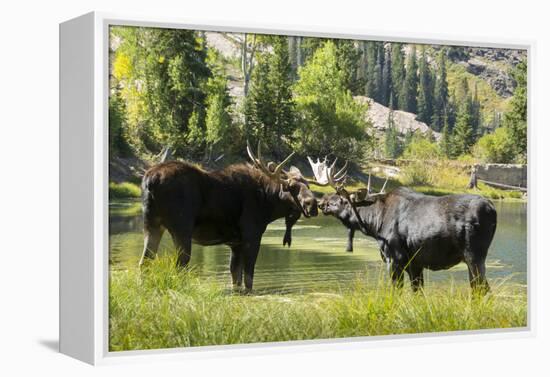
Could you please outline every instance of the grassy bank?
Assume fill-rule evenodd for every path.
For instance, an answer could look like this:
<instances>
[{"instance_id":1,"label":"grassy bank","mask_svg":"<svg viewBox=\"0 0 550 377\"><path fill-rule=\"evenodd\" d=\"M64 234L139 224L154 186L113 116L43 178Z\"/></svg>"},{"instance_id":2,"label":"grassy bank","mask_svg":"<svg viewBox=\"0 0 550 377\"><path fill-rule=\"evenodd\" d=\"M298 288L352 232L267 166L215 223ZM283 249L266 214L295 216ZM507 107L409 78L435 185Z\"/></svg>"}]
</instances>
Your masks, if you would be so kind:
<instances>
[{"instance_id":1,"label":"grassy bank","mask_svg":"<svg viewBox=\"0 0 550 377\"><path fill-rule=\"evenodd\" d=\"M466 285L449 284L427 288L424 293L414 294L407 288L395 292L383 279L373 288L358 283L352 290L331 293L242 295L233 293L230 287L197 276L193 271L177 271L172 257L165 256L157 259L144 271L133 268L111 272L110 289L110 347L111 351L258 342L264 342L345 337L518 327L526 325L527 303L525 288L510 284L493 284L492 293L484 298L472 298Z\"/></svg>"},{"instance_id":2,"label":"grassy bank","mask_svg":"<svg viewBox=\"0 0 550 377\"><path fill-rule=\"evenodd\" d=\"M406 186L418 192L430 195L440 196L454 194L464 194L466 193L480 195L486 198L494 200L501 200L509 202L518 202L525 201L523 193L516 191L504 190L493 188L480 182L478 184L478 189L466 189L467 181L462 187L454 185L443 186L420 183L406 185L399 181L392 181L390 180L386 187L386 193L400 186ZM322 187L312 186L313 191L319 194L334 193L333 187ZM366 186L360 182L354 182L354 183L346 185L346 189L351 192ZM373 185L373 191L376 192L380 190L379 185Z\"/></svg>"},{"instance_id":3,"label":"grassy bank","mask_svg":"<svg viewBox=\"0 0 550 377\"><path fill-rule=\"evenodd\" d=\"M478 181L478 189L467 189L469 178L469 171L449 160L441 159L427 163L417 162L402 166L402 171L399 178L388 182L386 192L400 186L406 186L422 193L439 196L453 194L473 193L494 200L517 201L525 201L523 193L519 191L497 189ZM141 190L139 185L131 182L124 182L120 183L110 182L109 187L109 194L111 199L131 199L140 198ZM367 185L352 178L346 185L347 191L353 191L363 188ZM334 192L333 188L329 186L324 187L312 185L311 189L320 195ZM373 179L373 192L381 189L383 179Z\"/></svg>"},{"instance_id":4,"label":"grassy bank","mask_svg":"<svg viewBox=\"0 0 550 377\"><path fill-rule=\"evenodd\" d=\"M409 186L413 189L424 194L439 196L453 194L462 194L466 193L480 195L486 198L494 200L502 200L508 202L525 202L525 200L522 193L518 191L510 191L493 188L482 183L478 183L478 189L465 189L449 188L420 185L416 186Z\"/></svg>"},{"instance_id":5,"label":"grassy bank","mask_svg":"<svg viewBox=\"0 0 550 377\"><path fill-rule=\"evenodd\" d=\"M419 192L438 196L452 194L461 194L468 193L480 195L489 199L497 200L516 201L520 201L524 200L523 192L511 190L504 190L492 187L478 181L478 187L475 189L467 189L470 178L470 173L462 167L458 166L449 160L440 160L438 161L433 161L428 165L421 161L412 163L403 167L399 182L394 182L394 187L396 184L410 187Z\"/></svg>"},{"instance_id":6,"label":"grassy bank","mask_svg":"<svg viewBox=\"0 0 550 377\"><path fill-rule=\"evenodd\" d=\"M129 182L124 182L120 183L110 182L109 185L109 197L112 199L137 198L141 198L141 188L137 184Z\"/></svg>"}]
</instances>

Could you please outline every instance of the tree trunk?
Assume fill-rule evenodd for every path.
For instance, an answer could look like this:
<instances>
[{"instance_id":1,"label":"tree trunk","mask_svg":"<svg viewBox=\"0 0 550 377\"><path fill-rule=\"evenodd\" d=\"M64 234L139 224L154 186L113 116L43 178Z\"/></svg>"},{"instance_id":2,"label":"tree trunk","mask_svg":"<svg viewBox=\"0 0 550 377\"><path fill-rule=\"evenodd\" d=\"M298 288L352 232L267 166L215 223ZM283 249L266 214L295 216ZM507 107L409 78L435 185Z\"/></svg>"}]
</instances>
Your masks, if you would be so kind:
<instances>
[{"instance_id":1,"label":"tree trunk","mask_svg":"<svg viewBox=\"0 0 550 377\"><path fill-rule=\"evenodd\" d=\"M161 163L164 162L171 160L172 160L172 154L173 152L171 147L169 146L165 146L161 152L160 161Z\"/></svg>"},{"instance_id":2,"label":"tree trunk","mask_svg":"<svg viewBox=\"0 0 550 377\"><path fill-rule=\"evenodd\" d=\"M241 49L241 68L243 73L244 85L244 93L245 97L246 97L248 90L248 83L247 70L248 72L247 63L247 34L245 33L243 37Z\"/></svg>"},{"instance_id":3,"label":"tree trunk","mask_svg":"<svg viewBox=\"0 0 550 377\"><path fill-rule=\"evenodd\" d=\"M468 185L468 189L478 189L477 182L477 166L475 165L473 165L471 169L471 171L470 180Z\"/></svg>"},{"instance_id":4,"label":"tree trunk","mask_svg":"<svg viewBox=\"0 0 550 377\"><path fill-rule=\"evenodd\" d=\"M249 83L254 65L254 58L256 47L256 35L253 36L252 44L250 53L248 47L248 34L244 34L241 46L241 68L243 73L244 85L244 96L247 97L249 87Z\"/></svg>"},{"instance_id":5,"label":"tree trunk","mask_svg":"<svg viewBox=\"0 0 550 377\"><path fill-rule=\"evenodd\" d=\"M303 65L303 60L301 44L302 44L302 38L304 37L298 36L296 42L296 56L297 66L300 67Z\"/></svg>"}]
</instances>

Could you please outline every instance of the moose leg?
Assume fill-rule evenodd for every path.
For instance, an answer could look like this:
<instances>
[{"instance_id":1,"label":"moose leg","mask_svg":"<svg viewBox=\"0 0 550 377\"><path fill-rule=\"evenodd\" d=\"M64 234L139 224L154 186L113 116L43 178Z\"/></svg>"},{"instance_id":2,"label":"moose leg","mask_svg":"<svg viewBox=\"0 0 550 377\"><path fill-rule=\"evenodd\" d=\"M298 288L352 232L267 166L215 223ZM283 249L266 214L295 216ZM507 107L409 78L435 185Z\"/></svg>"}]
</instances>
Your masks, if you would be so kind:
<instances>
[{"instance_id":1,"label":"moose leg","mask_svg":"<svg viewBox=\"0 0 550 377\"><path fill-rule=\"evenodd\" d=\"M144 231L144 246L141 259L140 258L139 267L143 266L146 260L153 259L157 252L164 229L160 226L156 226L154 227L147 227Z\"/></svg>"},{"instance_id":2,"label":"moose leg","mask_svg":"<svg viewBox=\"0 0 550 377\"><path fill-rule=\"evenodd\" d=\"M403 288L404 272L404 266L406 262L403 257L404 253L400 247L398 239L392 239L383 241L381 251L386 262L392 281L393 285L398 288Z\"/></svg>"},{"instance_id":3,"label":"moose leg","mask_svg":"<svg viewBox=\"0 0 550 377\"><path fill-rule=\"evenodd\" d=\"M252 289L253 283L254 272L256 260L259 252L260 244L259 239L254 241L245 243L243 253L244 280L245 286L245 292L250 293Z\"/></svg>"},{"instance_id":4,"label":"moose leg","mask_svg":"<svg viewBox=\"0 0 550 377\"><path fill-rule=\"evenodd\" d=\"M232 277L232 282L233 286L239 288L242 286L243 264L242 248L239 246L232 246L231 249L230 269Z\"/></svg>"},{"instance_id":5,"label":"moose leg","mask_svg":"<svg viewBox=\"0 0 550 377\"><path fill-rule=\"evenodd\" d=\"M194 221L190 218L180 219L179 221L175 221L171 222L168 228L173 240L176 250L177 256L177 260L176 262L177 266L181 268L186 267L190 260L191 256L191 252L192 230Z\"/></svg>"},{"instance_id":6,"label":"moose leg","mask_svg":"<svg viewBox=\"0 0 550 377\"><path fill-rule=\"evenodd\" d=\"M166 222L166 226L172 237L177 253L177 259L176 263L178 267L182 268L186 267L190 260L191 256L191 248L192 236L196 215L196 209L194 204L190 201L179 203L177 201L174 203L174 207L179 209L171 213Z\"/></svg>"},{"instance_id":7,"label":"moose leg","mask_svg":"<svg viewBox=\"0 0 550 377\"><path fill-rule=\"evenodd\" d=\"M489 285L486 279L486 275L485 260L483 260L472 258L467 258L466 263L468 267L469 277L471 288L474 293L478 293L482 295L486 294L490 290Z\"/></svg>"},{"instance_id":8,"label":"moose leg","mask_svg":"<svg viewBox=\"0 0 550 377\"><path fill-rule=\"evenodd\" d=\"M179 234L181 233L176 234L172 234L173 241L175 245L177 254L177 259L176 263L178 267L183 268L187 266L190 260L191 256L191 234Z\"/></svg>"},{"instance_id":9,"label":"moose leg","mask_svg":"<svg viewBox=\"0 0 550 377\"><path fill-rule=\"evenodd\" d=\"M349 228L348 231L348 241L346 251L349 252L353 252L353 238L354 240L355 229L351 228Z\"/></svg>"},{"instance_id":10,"label":"moose leg","mask_svg":"<svg viewBox=\"0 0 550 377\"><path fill-rule=\"evenodd\" d=\"M404 271L402 267L392 262L391 266L390 267L390 272L393 285L397 288L403 288Z\"/></svg>"},{"instance_id":11,"label":"moose leg","mask_svg":"<svg viewBox=\"0 0 550 377\"><path fill-rule=\"evenodd\" d=\"M403 287L404 275L404 271L402 267L398 265L394 262L391 262L390 271L391 276L393 285L398 288L402 288Z\"/></svg>"},{"instance_id":12,"label":"moose leg","mask_svg":"<svg viewBox=\"0 0 550 377\"><path fill-rule=\"evenodd\" d=\"M423 267L409 266L408 270L409 280L410 278L411 285L413 292L417 292L418 290L423 288L424 283L423 274Z\"/></svg>"},{"instance_id":13,"label":"moose leg","mask_svg":"<svg viewBox=\"0 0 550 377\"><path fill-rule=\"evenodd\" d=\"M300 213L291 213L291 214L285 217L285 222L286 228L283 240L283 246L284 246L288 245L289 248L291 245L292 240L291 233L292 228L300 217Z\"/></svg>"}]
</instances>

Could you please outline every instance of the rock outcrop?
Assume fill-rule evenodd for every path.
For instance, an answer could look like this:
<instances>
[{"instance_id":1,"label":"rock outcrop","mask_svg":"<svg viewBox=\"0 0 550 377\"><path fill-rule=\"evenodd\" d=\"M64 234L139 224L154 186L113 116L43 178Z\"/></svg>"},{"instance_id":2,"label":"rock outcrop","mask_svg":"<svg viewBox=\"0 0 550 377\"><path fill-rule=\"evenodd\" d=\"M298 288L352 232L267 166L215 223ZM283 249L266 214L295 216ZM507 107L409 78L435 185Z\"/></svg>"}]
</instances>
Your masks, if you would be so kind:
<instances>
[{"instance_id":1,"label":"rock outcrop","mask_svg":"<svg viewBox=\"0 0 550 377\"><path fill-rule=\"evenodd\" d=\"M402 135L406 135L409 131L418 132L425 134L431 132L435 139L439 140L442 134L431 130L429 126L425 123L417 120L415 114L399 110L393 110L393 116L394 124L398 132ZM376 102L370 98L361 96L354 97L356 101L369 104L367 116L369 121L372 122L374 129L379 132L384 132L388 126L388 117L390 110L389 108Z\"/></svg>"},{"instance_id":2,"label":"rock outcrop","mask_svg":"<svg viewBox=\"0 0 550 377\"><path fill-rule=\"evenodd\" d=\"M510 73L510 68L515 66L521 61L526 58L526 51L520 50L489 48L467 47L457 60L455 60L456 63L464 66L468 72L481 78L488 83L499 96L506 98L511 97L516 86L516 84Z\"/></svg>"}]
</instances>

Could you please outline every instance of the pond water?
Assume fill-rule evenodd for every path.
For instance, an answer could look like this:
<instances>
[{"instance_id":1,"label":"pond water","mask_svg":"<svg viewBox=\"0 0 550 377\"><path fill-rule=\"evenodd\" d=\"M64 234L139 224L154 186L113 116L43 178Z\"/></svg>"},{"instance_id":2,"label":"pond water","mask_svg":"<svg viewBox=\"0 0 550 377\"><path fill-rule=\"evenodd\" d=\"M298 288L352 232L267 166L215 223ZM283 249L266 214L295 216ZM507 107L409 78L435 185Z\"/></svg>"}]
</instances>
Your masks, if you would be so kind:
<instances>
[{"instance_id":1,"label":"pond water","mask_svg":"<svg viewBox=\"0 0 550 377\"><path fill-rule=\"evenodd\" d=\"M275 291L279 292L336 291L350 287L360 281L367 284L374 284L386 276L376 243L373 239L356 232L353 253L346 252L347 230L338 220L330 216L321 215L315 218L302 219L293 227L291 248L283 247L282 243L285 226L283 218L269 225L263 237L260 253L257 260L254 283L255 290ZM488 254L487 273L490 284L502 279L525 285L527 278L526 272L527 250L527 203L495 202L498 216L497 231ZM110 264L113 269L124 268L137 263L143 248L142 219L135 202L112 202L110 208ZM230 284L229 263L230 250L226 245L204 247L194 244L192 250L191 264L201 276L215 279L226 284ZM467 269L463 263L447 271L425 271L426 284L452 280L463 283L467 282ZM161 242L160 253L173 251L173 245L169 234L165 233Z\"/></svg>"}]
</instances>

